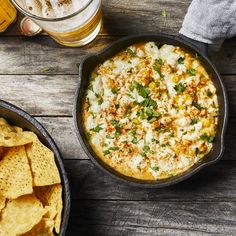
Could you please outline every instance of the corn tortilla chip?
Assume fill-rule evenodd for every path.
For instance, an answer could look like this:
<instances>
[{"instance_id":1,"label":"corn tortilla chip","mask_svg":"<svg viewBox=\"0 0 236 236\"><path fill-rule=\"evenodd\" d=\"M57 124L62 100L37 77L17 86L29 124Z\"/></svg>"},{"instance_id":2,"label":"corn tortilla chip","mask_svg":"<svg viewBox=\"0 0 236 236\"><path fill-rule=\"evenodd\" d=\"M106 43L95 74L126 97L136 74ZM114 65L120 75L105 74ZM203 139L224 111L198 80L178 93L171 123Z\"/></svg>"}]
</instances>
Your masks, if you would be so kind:
<instances>
[{"instance_id":1,"label":"corn tortilla chip","mask_svg":"<svg viewBox=\"0 0 236 236\"><path fill-rule=\"evenodd\" d=\"M3 209L1 213L0 228L1 229L3 233L1 234L4 236L14 236L22 234L27 232L31 230L34 226L40 222L45 212L45 210L43 207L41 202L33 195L25 195L16 199L8 201L5 208Z\"/></svg>"},{"instance_id":2,"label":"corn tortilla chip","mask_svg":"<svg viewBox=\"0 0 236 236\"><path fill-rule=\"evenodd\" d=\"M6 198L1 195L0 196L0 213L1 211L5 206Z\"/></svg>"},{"instance_id":3,"label":"corn tortilla chip","mask_svg":"<svg viewBox=\"0 0 236 236\"><path fill-rule=\"evenodd\" d=\"M23 236L52 236L54 235L53 231L54 225L54 221L49 219L41 218L43 219L28 232L24 234L20 235Z\"/></svg>"},{"instance_id":4,"label":"corn tortilla chip","mask_svg":"<svg viewBox=\"0 0 236 236\"><path fill-rule=\"evenodd\" d=\"M54 153L40 142L38 138L34 133L30 132L25 132L33 141L34 142L26 146L26 150L27 154L30 164L33 177L33 186L43 186L55 184L61 182L59 172L57 167L55 163L54 154Z\"/></svg>"},{"instance_id":5,"label":"corn tortilla chip","mask_svg":"<svg viewBox=\"0 0 236 236\"><path fill-rule=\"evenodd\" d=\"M28 137L25 136L25 132L18 132L21 130L17 129L17 130L12 127L8 126L10 125L6 125L2 124L4 125L0 125L0 146L5 147L12 147L19 146L27 144L32 143L32 140Z\"/></svg>"},{"instance_id":6,"label":"corn tortilla chip","mask_svg":"<svg viewBox=\"0 0 236 236\"><path fill-rule=\"evenodd\" d=\"M3 147L0 147L0 162L2 160L5 155L7 151L7 148Z\"/></svg>"},{"instance_id":7,"label":"corn tortilla chip","mask_svg":"<svg viewBox=\"0 0 236 236\"><path fill-rule=\"evenodd\" d=\"M17 147L9 148L6 154L2 160L0 162L0 194L9 199L14 199L22 195L29 194L33 193L32 182L32 178L29 163L26 155L25 148L24 146L21 146Z\"/></svg>"},{"instance_id":8,"label":"corn tortilla chip","mask_svg":"<svg viewBox=\"0 0 236 236\"><path fill-rule=\"evenodd\" d=\"M34 187L34 191L37 198L42 202L44 206L50 206L52 210L56 210L57 214L56 213L55 224L55 228L57 233L61 232L60 231L61 219L62 210L63 206L62 199L62 188L61 184L57 184L53 185L40 187Z\"/></svg>"}]
</instances>

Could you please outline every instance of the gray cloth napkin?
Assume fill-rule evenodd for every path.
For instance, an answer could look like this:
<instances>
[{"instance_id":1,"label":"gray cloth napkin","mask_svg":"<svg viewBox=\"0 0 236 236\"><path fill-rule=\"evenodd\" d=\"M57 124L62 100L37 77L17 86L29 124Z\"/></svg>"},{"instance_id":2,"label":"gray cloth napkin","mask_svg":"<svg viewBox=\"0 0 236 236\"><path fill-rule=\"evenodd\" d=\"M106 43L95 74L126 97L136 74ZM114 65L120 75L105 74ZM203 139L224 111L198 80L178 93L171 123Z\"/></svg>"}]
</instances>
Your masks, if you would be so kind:
<instances>
[{"instance_id":1,"label":"gray cloth napkin","mask_svg":"<svg viewBox=\"0 0 236 236\"><path fill-rule=\"evenodd\" d=\"M236 36L236 0L193 0L184 19L184 21L180 33L192 39L202 42L206 43L211 44L221 45L224 39Z\"/></svg>"}]
</instances>

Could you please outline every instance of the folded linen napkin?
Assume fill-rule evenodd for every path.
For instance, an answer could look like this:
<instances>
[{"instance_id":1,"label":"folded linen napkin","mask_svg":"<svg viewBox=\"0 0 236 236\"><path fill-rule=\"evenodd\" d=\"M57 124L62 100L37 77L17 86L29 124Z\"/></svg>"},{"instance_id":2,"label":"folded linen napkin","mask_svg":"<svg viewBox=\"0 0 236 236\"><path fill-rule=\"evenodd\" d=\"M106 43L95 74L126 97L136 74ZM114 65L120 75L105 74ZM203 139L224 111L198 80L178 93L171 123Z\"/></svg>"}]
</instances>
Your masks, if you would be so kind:
<instances>
[{"instance_id":1,"label":"folded linen napkin","mask_svg":"<svg viewBox=\"0 0 236 236\"><path fill-rule=\"evenodd\" d=\"M202 42L210 44L220 45L223 43L224 39L236 36L236 0L193 0L184 19L182 27L180 30L180 33L192 39Z\"/></svg>"}]
</instances>

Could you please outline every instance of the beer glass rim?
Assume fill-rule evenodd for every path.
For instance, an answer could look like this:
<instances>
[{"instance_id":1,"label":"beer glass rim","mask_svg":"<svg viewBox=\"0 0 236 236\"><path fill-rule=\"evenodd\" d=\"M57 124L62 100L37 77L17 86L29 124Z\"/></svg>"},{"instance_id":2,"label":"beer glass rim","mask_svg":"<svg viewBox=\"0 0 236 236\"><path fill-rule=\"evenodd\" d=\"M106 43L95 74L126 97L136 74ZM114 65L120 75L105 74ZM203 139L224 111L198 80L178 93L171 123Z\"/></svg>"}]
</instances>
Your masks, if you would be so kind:
<instances>
[{"instance_id":1,"label":"beer glass rim","mask_svg":"<svg viewBox=\"0 0 236 236\"><path fill-rule=\"evenodd\" d=\"M19 11L20 11L25 15L31 18L42 21L54 22L59 21L65 20L71 18L76 15L84 11L94 0L89 0L86 4L86 5L81 8L73 13L69 15L57 18L53 17L55 18L47 18L35 15L32 14L27 11L20 6L17 2L17 0L10 0L16 7Z\"/></svg>"}]
</instances>

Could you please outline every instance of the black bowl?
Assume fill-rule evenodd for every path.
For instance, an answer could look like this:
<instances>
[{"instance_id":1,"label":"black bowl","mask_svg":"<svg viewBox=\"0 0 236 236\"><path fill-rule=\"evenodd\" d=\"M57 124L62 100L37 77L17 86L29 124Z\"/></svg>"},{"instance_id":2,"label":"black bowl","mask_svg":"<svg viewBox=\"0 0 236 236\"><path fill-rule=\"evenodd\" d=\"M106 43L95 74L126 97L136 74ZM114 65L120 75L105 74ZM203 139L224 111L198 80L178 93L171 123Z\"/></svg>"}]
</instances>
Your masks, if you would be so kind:
<instances>
[{"instance_id":1,"label":"black bowl","mask_svg":"<svg viewBox=\"0 0 236 236\"><path fill-rule=\"evenodd\" d=\"M7 102L0 100L0 116L6 119L11 125L15 125L20 127L25 130L32 131L36 134L42 143L54 152L56 164L58 168L60 174L62 187L63 187L63 210L62 215L61 230L59 236L65 236L68 223L69 216L70 210L70 193L69 184L66 172L63 163L63 159L61 154L57 146L52 138L41 124L35 119L27 113L19 108Z\"/></svg>"},{"instance_id":2,"label":"black bowl","mask_svg":"<svg viewBox=\"0 0 236 236\"><path fill-rule=\"evenodd\" d=\"M208 58L203 51L199 50L199 48L185 40L183 37L160 34L153 34L151 35L144 35L128 36L117 41L100 52L96 54L86 57L80 65L79 73L80 79L80 83L78 86L74 103L74 109L73 113L77 136L83 148L92 161L96 165L106 173L123 182L136 186L150 188L158 188L171 185L187 179L204 167L219 161L223 154L224 150L224 139L228 118L228 103L227 94L222 80L215 67ZM199 162L183 173L177 175L166 179L150 181L140 180L130 177L121 174L110 167L99 158L93 150L86 137L82 119L82 105L88 85L90 75L96 66L115 55L120 51L133 44L140 42L146 42L148 41L157 41L164 44L168 44L178 46L188 51L194 55L197 53L200 56L205 68L211 77L216 88L219 105L218 128L212 151L208 154Z\"/></svg>"}]
</instances>

